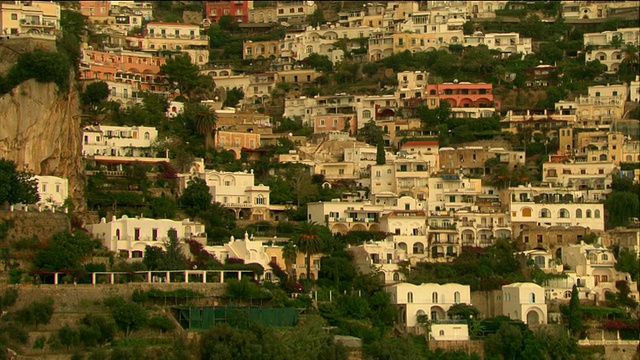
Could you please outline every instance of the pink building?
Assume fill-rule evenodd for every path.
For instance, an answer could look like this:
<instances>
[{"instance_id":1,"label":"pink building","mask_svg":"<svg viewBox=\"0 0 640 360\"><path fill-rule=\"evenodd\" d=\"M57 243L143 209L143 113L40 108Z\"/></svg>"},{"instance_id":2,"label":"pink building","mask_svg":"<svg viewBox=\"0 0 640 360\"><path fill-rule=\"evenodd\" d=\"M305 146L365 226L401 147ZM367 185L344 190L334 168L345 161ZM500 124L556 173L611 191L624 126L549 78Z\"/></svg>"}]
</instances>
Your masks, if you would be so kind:
<instances>
[{"instance_id":1,"label":"pink building","mask_svg":"<svg viewBox=\"0 0 640 360\"><path fill-rule=\"evenodd\" d=\"M427 92L429 97L438 97L439 99L448 101L452 107L481 107L500 109L500 104L494 98L492 90L492 84L461 82L455 83L431 84L427 85Z\"/></svg>"},{"instance_id":2,"label":"pink building","mask_svg":"<svg viewBox=\"0 0 640 360\"><path fill-rule=\"evenodd\" d=\"M80 12L84 15L90 17L105 17L109 16L110 5L110 1L80 1Z\"/></svg>"},{"instance_id":3,"label":"pink building","mask_svg":"<svg viewBox=\"0 0 640 360\"><path fill-rule=\"evenodd\" d=\"M331 114L327 115L322 115L314 117L314 133L324 132L329 131L348 131L351 135L355 134L357 127L357 122L354 114Z\"/></svg>"}]
</instances>

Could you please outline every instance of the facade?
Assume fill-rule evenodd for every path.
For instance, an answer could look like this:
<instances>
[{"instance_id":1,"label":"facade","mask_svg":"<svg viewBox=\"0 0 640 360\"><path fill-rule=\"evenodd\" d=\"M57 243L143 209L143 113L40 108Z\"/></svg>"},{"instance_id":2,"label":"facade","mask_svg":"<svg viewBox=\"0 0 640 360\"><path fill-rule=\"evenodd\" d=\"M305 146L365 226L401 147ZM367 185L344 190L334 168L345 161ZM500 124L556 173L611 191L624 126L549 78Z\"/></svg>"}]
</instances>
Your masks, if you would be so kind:
<instances>
[{"instance_id":1,"label":"facade","mask_svg":"<svg viewBox=\"0 0 640 360\"><path fill-rule=\"evenodd\" d=\"M82 142L83 146L82 150L83 156L98 159L109 158L130 161L157 162L159 159L155 158L155 151L153 151L152 146L157 137L157 130L152 127L140 127L93 125L84 128ZM165 161L165 157L160 159Z\"/></svg>"},{"instance_id":2,"label":"facade","mask_svg":"<svg viewBox=\"0 0 640 360\"><path fill-rule=\"evenodd\" d=\"M60 6L57 2L43 1L30 1L28 2L18 1L0 3L0 28L3 35L16 35L29 33L40 34L56 34L60 29Z\"/></svg>"},{"instance_id":3,"label":"facade","mask_svg":"<svg viewBox=\"0 0 640 360\"><path fill-rule=\"evenodd\" d=\"M380 231L379 220L384 207L381 205L374 205L364 202L349 202L337 200L329 202L313 202L307 204L307 220L313 222L327 226L334 234L338 233L345 234L349 231L355 230L360 231Z\"/></svg>"},{"instance_id":4,"label":"facade","mask_svg":"<svg viewBox=\"0 0 640 360\"><path fill-rule=\"evenodd\" d=\"M68 179L54 176L49 176L37 175L33 177L38 181L38 194L40 198L37 204L38 206L42 206L46 208L61 207L63 206L69 195L69 190Z\"/></svg>"},{"instance_id":5,"label":"facade","mask_svg":"<svg viewBox=\"0 0 640 360\"><path fill-rule=\"evenodd\" d=\"M168 235L168 231L172 229L176 230L178 239L194 239L206 245L206 239L205 226L201 224L188 219L181 221L166 219L132 218L125 215L118 219L114 216L109 223L105 218L101 219L100 223L87 225L88 229L94 237L101 239L104 246L117 253L119 257L127 259L134 258L141 260L144 256L145 246L156 246L164 249L164 242L169 240Z\"/></svg>"},{"instance_id":6,"label":"facade","mask_svg":"<svg viewBox=\"0 0 640 360\"><path fill-rule=\"evenodd\" d=\"M449 173L461 173L466 176L472 175L475 176L483 176L489 173L493 170L485 165L488 160L497 159L496 165L505 165L510 170L514 170L525 165L525 155L524 151L513 151L502 148L496 148L477 146L466 146L456 148L446 147L439 150L439 169Z\"/></svg>"},{"instance_id":7,"label":"facade","mask_svg":"<svg viewBox=\"0 0 640 360\"><path fill-rule=\"evenodd\" d=\"M471 35L464 36L464 46L471 46L486 45L489 50L495 50L500 52L503 56L507 57L513 54L521 53L524 56L532 53L532 45L531 38L521 38L519 33L491 33L485 34L478 32Z\"/></svg>"},{"instance_id":8,"label":"facade","mask_svg":"<svg viewBox=\"0 0 640 360\"><path fill-rule=\"evenodd\" d=\"M357 271L362 274L369 274L374 271L378 272L382 282L385 284L397 283L404 280L405 277L397 263L407 260L407 255L405 250L397 248L393 240L386 239L378 242L370 241L358 246L348 246L347 250L353 255L353 259L354 265Z\"/></svg>"},{"instance_id":9,"label":"facade","mask_svg":"<svg viewBox=\"0 0 640 360\"><path fill-rule=\"evenodd\" d=\"M545 182L568 188L576 188L580 190L585 190L589 189L597 191L602 195L610 191L610 187L613 179L613 173L618 167L609 159L601 162L580 162L558 163L544 163L542 173L542 181Z\"/></svg>"},{"instance_id":10,"label":"facade","mask_svg":"<svg viewBox=\"0 0 640 360\"><path fill-rule=\"evenodd\" d=\"M426 317L424 318L435 323L446 323L447 319L452 320L447 314L448 309L455 304L470 304L470 287L467 285L455 284L451 283L442 285L430 283L426 283L419 285L415 285L407 283L399 283L387 287L385 290L391 294L391 303L395 305L399 308L399 323L408 330L420 327L418 318Z\"/></svg>"},{"instance_id":11,"label":"facade","mask_svg":"<svg viewBox=\"0 0 640 360\"><path fill-rule=\"evenodd\" d=\"M398 87L395 94L397 99L426 98L426 94L425 91L429 73L420 71L405 71L397 73Z\"/></svg>"},{"instance_id":12,"label":"facade","mask_svg":"<svg viewBox=\"0 0 640 360\"><path fill-rule=\"evenodd\" d=\"M204 180L209 188L212 198L212 202L217 202L234 213L234 216L238 219L250 219L256 221L260 221L269 220L270 216L269 209L269 187L261 184L254 186L255 178L253 172L223 172L208 170L193 175ZM188 185L189 176L180 175L180 187L182 192Z\"/></svg>"},{"instance_id":13,"label":"facade","mask_svg":"<svg viewBox=\"0 0 640 360\"><path fill-rule=\"evenodd\" d=\"M494 100L492 84L462 82L456 83L431 84L427 85L428 96L436 97L440 100L448 101L452 108L459 107L493 107L500 110L500 103Z\"/></svg>"},{"instance_id":14,"label":"facade","mask_svg":"<svg viewBox=\"0 0 640 360\"><path fill-rule=\"evenodd\" d=\"M215 146L227 150L233 150L236 154L236 158L240 158L240 153L243 148L250 149L256 149L260 147L260 140L261 134L252 132L242 132L222 130L217 130L214 137L215 142Z\"/></svg>"},{"instance_id":15,"label":"facade","mask_svg":"<svg viewBox=\"0 0 640 360\"><path fill-rule=\"evenodd\" d=\"M216 1L205 1L205 17L212 23L218 23L221 17L226 15L228 16L232 16L235 22L244 23L249 22L249 12L253 5L253 1L227 1L220 0Z\"/></svg>"},{"instance_id":16,"label":"facade","mask_svg":"<svg viewBox=\"0 0 640 360\"><path fill-rule=\"evenodd\" d=\"M522 321L526 324L530 325L547 324L547 306L545 302L545 289L534 283L513 283L502 287L503 307L503 315L508 316L510 319Z\"/></svg>"},{"instance_id":17,"label":"facade","mask_svg":"<svg viewBox=\"0 0 640 360\"><path fill-rule=\"evenodd\" d=\"M209 37L206 35L201 35L201 30L199 26L190 24L166 22L151 22L146 24L143 28L144 35L127 37L127 42L130 47L137 50L158 54L164 51L180 52L188 54L193 64L202 65L208 63L209 58Z\"/></svg>"},{"instance_id":18,"label":"facade","mask_svg":"<svg viewBox=\"0 0 640 360\"><path fill-rule=\"evenodd\" d=\"M243 42L243 60L262 59L267 59L271 58L274 59L279 57L279 49L280 49L278 40L272 40L268 41L255 41L257 42L249 41Z\"/></svg>"}]
</instances>

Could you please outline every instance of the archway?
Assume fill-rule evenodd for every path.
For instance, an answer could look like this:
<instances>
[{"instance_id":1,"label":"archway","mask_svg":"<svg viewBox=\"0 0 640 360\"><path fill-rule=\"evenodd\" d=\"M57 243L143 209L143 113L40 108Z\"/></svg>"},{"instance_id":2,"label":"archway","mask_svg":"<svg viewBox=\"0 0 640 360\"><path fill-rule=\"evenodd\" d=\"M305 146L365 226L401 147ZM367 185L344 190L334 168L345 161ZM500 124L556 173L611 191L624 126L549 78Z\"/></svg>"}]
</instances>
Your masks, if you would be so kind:
<instances>
[{"instance_id":1,"label":"archway","mask_svg":"<svg viewBox=\"0 0 640 360\"><path fill-rule=\"evenodd\" d=\"M527 320L527 324L530 325L538 325L540 322L540 317L537 311L535 310L530 310L527 314L526 318Z\"/></svg>"}]
</instances>

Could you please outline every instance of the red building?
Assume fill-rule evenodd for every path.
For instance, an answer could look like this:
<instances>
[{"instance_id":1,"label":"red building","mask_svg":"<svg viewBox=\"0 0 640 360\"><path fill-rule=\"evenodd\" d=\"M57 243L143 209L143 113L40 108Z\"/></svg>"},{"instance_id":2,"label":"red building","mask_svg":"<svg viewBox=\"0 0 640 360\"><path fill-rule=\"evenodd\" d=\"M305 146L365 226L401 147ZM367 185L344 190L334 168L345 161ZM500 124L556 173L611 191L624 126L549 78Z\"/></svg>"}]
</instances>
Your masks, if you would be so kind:
<instances>
[{"instance_id":1,"label":"red building","mask_svg":"<svg viewBox=\"0 0 640 360\"><path fill-rule=\"evenodd\" d=\"M427 93L429 97L438 97L439 99L448 101L452 107L479 107L494 108L499 111L500 106L499 102L495 101L492 91L492 84L482 83L477 83L462 82L456 83L431 84L427 85Z\"/></svg>"},{"instance_id":2,"label":"red building","mask_svg":"<svg viewBox=\"0 0 640 360\"><path fill-rule=\"evenodd\" d=\"M225 15L229 15L234 17L234 21L244 23L248 22L249 8L249 1L205 1L205 17L209 19L213 23L218 23L220 18Z\"/></svg>"}]
</instances>

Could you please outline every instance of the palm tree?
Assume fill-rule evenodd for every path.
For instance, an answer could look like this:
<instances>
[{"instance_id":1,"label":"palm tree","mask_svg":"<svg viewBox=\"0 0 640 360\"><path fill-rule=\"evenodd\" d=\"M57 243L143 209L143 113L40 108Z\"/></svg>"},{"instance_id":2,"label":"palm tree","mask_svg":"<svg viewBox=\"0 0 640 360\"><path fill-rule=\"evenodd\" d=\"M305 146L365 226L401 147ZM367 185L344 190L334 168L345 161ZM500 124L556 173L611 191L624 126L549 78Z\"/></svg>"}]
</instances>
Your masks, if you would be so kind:
<instances>
[{"instance_id":1,"label":"palm tree","mask_svg":"<svg viewBox=\"0 0 640 360\"><path fill-rule=\"evenodd\" d=\"M195 115L195 124L198 132L205 136L205 148L212 148L214 145L213 138L213 134L216 128L218 117L215 111L208 107L204 106L200 106L197 110L198 110Z\"/></svg>"},{"instance_id":2,"label":"palm tree","mask_svg":"<svg viewBox=\"0 0 640 360\"><path fill-rule=\"evenodd\" d=\"M311 256L314 254L319 253L322 248L322 240L319 235L319 230L320 226L315 222L302 222L298 228L298 235L295 237L294 242L298 249L302 252L306 254L306 263L307 268L306 277L309 280L311 272Z\"/></svg>"},{"instance_id":3,"label":"palm tree","mask_svg":"<svg viewBox=\"0 0 640 360\"><path fill-rule=\"evenodd\" d=\"M624 52L624 56L621 62L623 64L627 66L631 66L632 67L640 63L640 57L638 53L638 47L632 44L629 44L624 47L623 52Z\"/></svg>"},{"instance_id":4,"label":"palm tree","mask_svg":"<svg viewBox=\"0 0 640 360\"><path fill-rule=\"evenodd\" d=\"M292 266L297 256L297 250L295 244L290 241L283 246L282 251L282 255L284 259L285 263L285 269L290 279L293 275L293 271Z\"/></svg>"}]
</instances>

